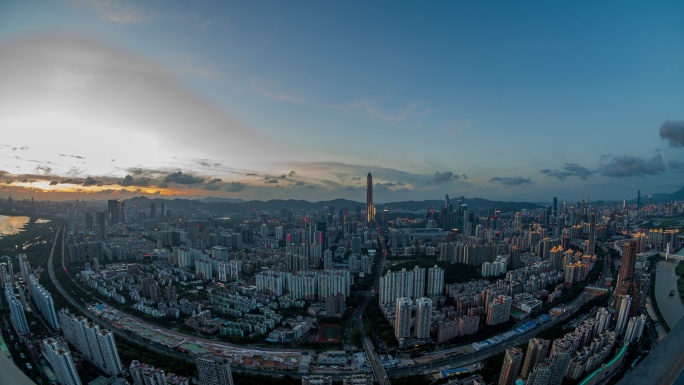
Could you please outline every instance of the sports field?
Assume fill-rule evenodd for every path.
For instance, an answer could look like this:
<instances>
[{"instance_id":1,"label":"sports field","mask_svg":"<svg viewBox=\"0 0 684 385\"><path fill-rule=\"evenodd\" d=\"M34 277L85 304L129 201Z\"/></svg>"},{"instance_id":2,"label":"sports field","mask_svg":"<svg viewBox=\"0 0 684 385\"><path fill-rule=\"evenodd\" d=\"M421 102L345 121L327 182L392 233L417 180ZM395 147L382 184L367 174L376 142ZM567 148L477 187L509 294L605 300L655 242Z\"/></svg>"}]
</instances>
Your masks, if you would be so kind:
<instances>
[{"instance_id":1,"label":"sports field","mask_svg":"<svg viewBox=\"0 0 684 385\"><path fill-rule=\"evenodd\" d=\"M329 342L336 343L340 342L340 329L339 324L321 324L318 335L318 342Z\"/></svg>"}]
</instances>

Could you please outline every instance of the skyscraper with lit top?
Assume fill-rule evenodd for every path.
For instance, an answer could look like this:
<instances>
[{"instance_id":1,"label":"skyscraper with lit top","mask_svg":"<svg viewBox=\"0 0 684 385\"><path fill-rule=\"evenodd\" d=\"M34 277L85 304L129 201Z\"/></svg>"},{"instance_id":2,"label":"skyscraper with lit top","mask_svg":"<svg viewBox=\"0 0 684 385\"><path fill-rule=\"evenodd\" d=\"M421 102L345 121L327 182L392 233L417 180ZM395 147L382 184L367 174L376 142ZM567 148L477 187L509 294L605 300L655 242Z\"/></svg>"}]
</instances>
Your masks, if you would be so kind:
<instances>
[{"instance_id":1,"label":"skyscraper with lit top","mask_svg":"<svg viewBox=\"0 0 684 385\"><path fill-rule=\"evenodd\" d=\"M366 203L366 221L368 226L372 226L375 221L375 208L373 200L373 185L372 176L370 171L367 176Z\"/></svg>"}]
</instances>

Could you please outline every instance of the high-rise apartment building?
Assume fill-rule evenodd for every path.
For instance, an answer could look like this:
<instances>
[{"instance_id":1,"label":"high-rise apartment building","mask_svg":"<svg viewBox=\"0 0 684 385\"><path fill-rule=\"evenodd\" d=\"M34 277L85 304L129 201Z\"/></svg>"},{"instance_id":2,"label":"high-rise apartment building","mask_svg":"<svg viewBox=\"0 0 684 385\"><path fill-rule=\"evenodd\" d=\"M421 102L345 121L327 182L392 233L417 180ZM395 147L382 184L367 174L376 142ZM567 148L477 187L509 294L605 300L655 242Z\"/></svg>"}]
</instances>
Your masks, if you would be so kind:
<instances>
[{"instance_id":1,"label":"high-rise apartment building","mask_svg":"<svg viewBox=\"0 0 684 385\"><path fill-rule=\"evenodd\" d=\"M631 308L634 306L632 297L628 295L620 296L620 302L619 307L616 308L617 316L616 324L614 330L617 337L621 336L624 332L631 312Z\"/></svg>"},{"instance_id":2,"label":"high-rise apartment building","mask_svg":"<svg viewBox=\"0 0 684 385\"><path fill-rule=\"evenodd\" d=\"M233 385L232 372L230 362L226 357L220 357L209 353L207 354L197 356L195 361L197 367L199 380L202 385Z\"/></svg>"},{"instance_id":3,"label":"high-rise apartment building","mask_svg":"<svg viewBox=\"0 0 684 385\"><path fill-rule=\"evenodd\" d=\"M53 329L58 329L59 325L57 315L54 307L54 303L50 292L41 285L33 274L30 273L28 282L29 292L34 301L37 305L41 313Z\"/></svg>"},{"instance_id":4,"label":"high-rise apartment building","mask_svg":"<svg viewBox=\"0 0 684 385\"><path fill-rule=\"evenodd\" d=\"M547 359L540 364L534 367L527 380L526 385L548 385L551 377L553 366L553 362Z\"/></svg>"},{"instance_id":5,"label":"high-rise apartment building","mask_svg":"<svg viewBox=\"0 0 684 385\"><path fill-rule=\"evenodd\" d=\"M444 290L444 270L436 265L428 270L427 296L431 297L438 296L442 294Z\"/></svg>"},{"instance_id":6,"label":"high-rise apartment building","mask_svg":"<svg viewBox=\"0 0 684 385\"><path fill-rule=\"evenodd\" d=\"M420 339L424 339L429 338L430 334L431 319L432 311L432 300L426 297L422 297L417 300L416 312L415 325L415 332L416 338Z\"/></svg>"},{"instance_id":7,"label":"high-rise apartment building","mask_svg":"<svg viewBox=\"0 0 684 385\"><path fill-rule=\"evenodd\" d=\"M52 369L60 385L81 385L81 382L70 352L65 342L55 339L50 338L42 340L40 344L41 352Z\"/></svg>"},{"instance_id":8,"label":"high-rise apartment building","mask_svg":"<svg viewBox=\"0 0 684 385\"><path fill-rule=\"evenodd\" d=\"M136 360L133 360L129 366L129 370L133 380L133 385L167 385L166 376L164 370L159 368L156 368L150 365L147 365Z\"/></svg>"},{"instance_id":9,"label":"high-rise apartment building","mask_svg":"<svg viewBox=\"0 0 684 385\"><path fill-rule=\"evenodd\" d=\"M100 329L99 325L89 321L83 317L75 317L69 313L67 309L61 309L58 315L59 319L65 338L77 348L81 352L83 357L108 374L113 376L123 372L123 367L117 349L113 333L106 329Z\"/></svg>"},{"instance_id":10,"label":"high-rise apartment building","mask_svg":"<svg viewBox=\"0 0 684 385\"><path fill-rule=\"evenodd\" d=\"M522 366L521 377L526 378L532 369L544 361L548 353L550 342L549 340L542 339L538 338L534 338L529 340L526 355Z\"/></svg>"},{"instance_id":11,"label":"high-rise apartment building","mask_svg":"<svg viewBox=\"0 0 684 385\"><path fill-rule=\"evenodd\" d=\"M25 335L30 333L29 327L25 315L24 310L24 306L20 300L16 298L12 284L8 283L5 284L5 292L6 298L10 312L10 317L13 324L18 334Z\"/></svg>"},{"instance_id":12,"label":"high-rise apartment building","mask_svg":"<svg viewBox=\"0 0 684 385\"><path fill-rule=\"evenodd\" d=\"M487 317L486 321L487 325L496 325L508 321L510 317L510 312L512 300L509 296L500 295L488 304Z\"/></svg>"},{"instance_id":13,"label":"high-rise apartment building","mask_svg":"<svg viewBox=\"0 0 684 385\"><path fill-rule=\"evenodd\" d=\"M399 297L396 301L395 335L397 339L406 338L410 337L411 323L412 301L410 297Z\"/></svg>"},{"instance_id":14,"label":"high-rise apartment building","mask_svg":"<svg viewBox=\"0 0 684 385\"><path fill-rule=\"evenodd\" d=\"M550 377L547 385L561 385L571 359L575 351L575 347L571 343L571 342L564 339L556 339L553 343L552 351L549 360L552 364Z\"/></svg>"},{"instance_id":15,"label":"high-rise apartment building","mask_svg":"<svg viewBox=\"0 0 684 385\"><path fill-rule=\"evenodd\" d=\"M591 213L589 217L589 236L587 252L590 255L595 255L595 251L596 229L596 215L595 213Z\"/></svg>"},{"instance_id":16,"label":"high-rise apartment building","mask_svg":"<svg viewBox=\"0 0 684 385\"><path fill-rule=\"evenodd\" d=\"M505 349L505 355L498 383L498 385L514 385L518 377L523 357L523 354L521 349L517 347L510 347Z\"/></svg>"},{"instance_id":17,"label":"high-rise apartment building","mask_svg":"<svg viewBox=\"0 0 684 385\"><path fill-rule=\"evenodd\" d=\"M410 271L404 270L393 272L390 269L380 280L379 295L381 304L390 303L394 303L398 297L408 297L416 299L425 295L425 283L426 269L417 267Z\"/></svg>"}]
</instances>

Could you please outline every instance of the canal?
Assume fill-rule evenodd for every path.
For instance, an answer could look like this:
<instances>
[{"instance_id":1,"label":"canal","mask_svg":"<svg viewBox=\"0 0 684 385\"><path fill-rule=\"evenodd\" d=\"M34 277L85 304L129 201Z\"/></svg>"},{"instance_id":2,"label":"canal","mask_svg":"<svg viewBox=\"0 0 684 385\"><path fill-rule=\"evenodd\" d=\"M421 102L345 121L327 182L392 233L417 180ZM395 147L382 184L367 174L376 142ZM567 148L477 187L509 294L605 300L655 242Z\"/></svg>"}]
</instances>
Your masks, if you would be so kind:
<instances>
[{"instance_id":1,"label":"canal","mask_svg":"<svg viewBox=\"0 0 684 385\"><path fill-rule=\"evenodd\" d=\"M663 259L657 262L656 267L655 295L659 310L668 326L672 329L684 314L684 306L680 298L679 292L677 289L677 276L675 272L676 261L670 260L666 261ZM683 248L676 253L682 256ZM674 290L674 295L670 297L670 290Z\"/></svg>"}]
</instances>

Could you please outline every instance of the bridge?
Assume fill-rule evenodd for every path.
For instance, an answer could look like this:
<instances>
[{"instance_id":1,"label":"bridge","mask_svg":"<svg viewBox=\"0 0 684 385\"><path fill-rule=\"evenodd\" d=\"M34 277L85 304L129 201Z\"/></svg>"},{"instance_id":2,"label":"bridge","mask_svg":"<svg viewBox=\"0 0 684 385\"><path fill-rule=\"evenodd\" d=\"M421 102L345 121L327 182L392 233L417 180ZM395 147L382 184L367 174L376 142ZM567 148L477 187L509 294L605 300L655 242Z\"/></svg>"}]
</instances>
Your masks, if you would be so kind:
<instances>
[{"instance_id":1,"label":"bridge","mask_svg":"<svg viewBox=\"0 0 684 385\"><path fill-rule=\"evenodd\" d=\"M680 261L684 260L684 256L679 255L675 254L670 254L670 247L671 247L670 243L667 243L665 258L667 260L669 260L669 258L672 258Z\"/></svg>"}]
</instances>

